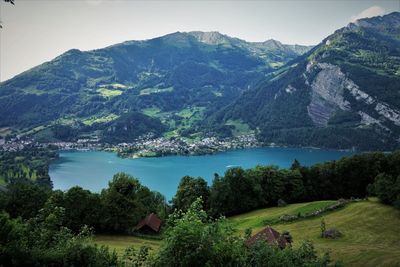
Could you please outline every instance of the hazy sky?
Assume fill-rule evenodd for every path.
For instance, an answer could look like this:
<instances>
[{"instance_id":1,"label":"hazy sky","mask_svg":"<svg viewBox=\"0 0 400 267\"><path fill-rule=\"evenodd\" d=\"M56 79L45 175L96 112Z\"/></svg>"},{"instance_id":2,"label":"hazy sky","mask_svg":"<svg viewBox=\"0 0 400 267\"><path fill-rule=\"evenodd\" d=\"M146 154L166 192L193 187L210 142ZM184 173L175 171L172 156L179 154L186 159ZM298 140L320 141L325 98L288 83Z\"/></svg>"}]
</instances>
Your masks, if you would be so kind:
<instances>
[{"instance_id":1,"label":"hazy sky","mask_svg":"<svg viewBox=\"0 0 400 267\"><path fill-rule=\"evenodd\" d=\"M216 31L250 41L264 41L271 38L290 44L316 44L335 30L346 25L356 18L383 14L400 10L400 0L358 0L348 1L342 0L330 1L326 0L298 1L199 1L188 0L174 1L96 0L15 0L16 4L13 6L0 0L0 14L3 27L0 31L0 80L3 81L32 67L49 60L72 48L87 50L103 47L128 40L147 39L178 31Z\"/></svg>"}]
</instances>

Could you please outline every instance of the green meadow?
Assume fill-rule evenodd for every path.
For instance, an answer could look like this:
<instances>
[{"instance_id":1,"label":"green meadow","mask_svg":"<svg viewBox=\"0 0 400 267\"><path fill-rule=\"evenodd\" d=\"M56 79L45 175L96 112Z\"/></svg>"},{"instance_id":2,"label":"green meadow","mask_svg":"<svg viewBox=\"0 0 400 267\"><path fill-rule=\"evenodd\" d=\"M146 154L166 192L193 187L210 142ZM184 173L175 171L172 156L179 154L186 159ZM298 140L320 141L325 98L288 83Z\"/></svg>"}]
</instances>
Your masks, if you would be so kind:
<instances>
[{"instance_id":1,"label":"green meadow","mask_svg":"<svg viewBox=\"0 0 400 267\"><path fill-rule=\"evenodd\" d=\"M385 266L400 266L400 211L390 206L383 205L375 199L371 199L348 204L343 208L325 213L320 216L287 223L279 223L272 226L280 232L288 230L294 239L293 246L297 247L305 240L312 241L316 249L321 255L328 252L333 260L342 262L346 266L362 266L366 267ZM246 229L251 227L253 234L265 227L264 221L287 214L310 213L332 204L336 201L317 201L313 202L291 204L284 207L275 207L262 209L227 218L237 230L240 235ZM138 248L143 245L150 246L154 252L158 249L162 241L132 236L99 235L95 237L96 244L107 245L121 255L129 245ZM336 228L344 235L337 239L324 239L320 237L320 224L323 217L327 228Z\"/></svg>"}]
</instances>

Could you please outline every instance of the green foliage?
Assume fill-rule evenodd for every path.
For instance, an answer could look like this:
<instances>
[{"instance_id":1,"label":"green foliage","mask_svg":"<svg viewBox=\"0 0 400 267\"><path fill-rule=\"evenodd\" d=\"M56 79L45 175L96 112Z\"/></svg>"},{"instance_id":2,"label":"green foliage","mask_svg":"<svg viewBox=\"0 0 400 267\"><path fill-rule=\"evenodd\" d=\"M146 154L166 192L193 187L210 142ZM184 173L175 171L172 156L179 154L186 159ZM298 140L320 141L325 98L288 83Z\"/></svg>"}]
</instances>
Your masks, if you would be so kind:
<instances>
[{"instance_id":1,"label":"green foliage","mask_svg":"<svg viewBox=\"0 0 400 267\"><path fill-rule=\"evenodd\" d=\"M372 18L365 23L374 26L354 25L338 30L306 54L294 60L291 65L283 67L274 73L268 75L251 89L246 91L237 99L216 112L208 112L208 117L203 124L204 132L218 132L224 135L228 133L226 128L219 129L218 125L224 124L234 120L242 121L258 132L258 139L268 144L272 143L288 146L309 146L340 149L353 149L369 151L376 150L384 151L398 149L400 145L398 141L400 129L391 119L385 119L374 108L377 103L382 103L396 110L400 109L400 98L398 92L400 85L400 77L397 73L400 67L399 31L398 22L400 18L398 12L384 16L380 19ZM369 104L349 92L349 88L338 85L330 95L343 95L343 100L352 106L350 110L346 111L341 110L340 104L334 104L321 98L321 106L317 113L323 112L324 105L334 107L333 114L329 114L327 125L316 125L311 119L310 105L314 94L319 95L315 88L321 82L315 79L322 69L317 66L321 63L337 66L343 74L357 85L363 91L374 99L374 104ZM387 131L376 125L369 125L361 119L360 111L380 121Z\"/></svg>"},{"instance_id":2,"label":"green foliage","mask_svg":"<svg viewBox=\"0 0 400 267\"><path fill-rule=\"evenodd\" d=\"M104 215L102 214L103 208L101 204L101 200L99 195L83 189L79 187L71 187L63 196L61 205L65 210L65 216L64 225L68 228L75 232L79 232L84 225L90 226L96 229L100 229L102 219Z\"/></svg>"},{"instance_id":3,"label":"green foliage","mask_svg":"<svg viewBox=\"0 0 400 267\"><path fill-rule=\"evenodd\" d=\"M0 213L0 264L4 266L117 266L118 261L115 253L110 253L107 248L94 245L91 241L87 229L77 235L73 235L68 229L61 226L62 217L64 216L64 209L56 207L49 210L42 210L38 216L26 222L10 219L6 213Z\"/></svg>"},{"instance_id":4,"label":"green foliage","mask_svg":"<svg viewBox=\"0 0 400 267\"><path fill-rule=\"evenodd\" d=\"M140 247L139 251L136 251L134 247L132 246L127 248L126 248L124 253L122 257L123 266L128 267L135 267L148 266L147 263L149 260L149 252L151 248L144 246Z\"/></svg>"},{"instance_id":5,"label":"green foliage","mask_svg":"<svg viewBox=\"0 0 400 267\"><path fill-rule=\"evenodd\" d=\"M274 266L328 266L330 262L329 256L325 255L323 258L319 258L316 253L312 244L308 242L304 243L297 249L288 248L283 250L267 245L263 242L259 242L253 246L247 247L243 239L234 234L234 230L228 225L224 219L214 220L208 217L206 213L202 208L201 199L197 199L191 206L186 213L171 214L172 225L167 229L165 243L161 246L159 254L148 264L156 266Z\"/></svg>"},{"instance_id":6,"label":"green foliage","mask_svg":"<svg viewBox=\"0 0 400 267\"><path fill-rule=\"evenodd\" d=\"M386 190L380 189L381 194L391 195L391 204L397 201L398 184L393 177L398 177L400 162L400 151L390 153L364 153L307 167L301 166L299 162L295 162L290 169L281 169L275 166L257 166L251 169L244 170L240 168L233 168L228 170L223 177L216 176L211 186L209 202L210 214L215 216L236 214L267 206L276 206L280 199L289 203L318 200L346 198L364 198L367 194L367 186L373 183L377 174L384 173L391 175L386 179L379 179L378 188L391 188ZM304 213L309 211L304 210L299 212ZM382 196L385 200L387 197Z\"/></svg>"},{"instance_id":7,"label":"green foliage","mask_svg":"<svg viewBox=\"0 0 400 267\"><path fill-rule=\"evenodd\" d=\"M202 177L195 178L188 176L184 176L181 180L176 193L172 201L173 209L177 209L179 210L186 211L197 198L201 197L204 202L203 203L207 206L210 193L207 183ZM208 207L203 207L206 209Z\"/></svg>"},{"instance_id":8,"label":"green foliage","mask_svg":"<svg viewBox=\"0 0 400 267\"><path fill-rule=\"evenodd\" d=\"M124 114L120 117L108 123L98 125L93 123L92 128L97 129L103 129L103 135L102 137L103 141L112 142L116 142L131 141L134 139L146 134L151 133L155 136L158 136L166 130L166 127L159 119L150 117L146 115L136 112Z\"/></svg>"},{"instance_id":9,"label":"green foliage","mask_svg":"<svg viewBox=\"0 0 400 267\"><path fill-rule=\"evenodd\" d=\"M134 226L143 218L151 212L160 213L160 210L165 209L165 199L158 194L151 191L146 187L142 186L139 181L131 176L124 173L117 173L109 183L109 187L101 192L101 201L104 210L102 214L103 226L104 230L119 232L126 232L133 231Z\"/></svg>"},{"instance_id":10,"label":"green foliage","mask_svg":"<svg viewBox=\"0 0 400 267\"><path fill-rule=\"evenodd\" d=\"M58 139L64 141L73 141L77 136L78 131L70 126L57 124L58 125L53 126L52 128L53 136Z\"/></svg>"},{"instance_id":11,"label":"green foliage","mask_svg":"<svg viewBox=\"0 0 400 267\"><path fill-rule=\"evenodd\" d=\"M326 230L326 224L324 219L322 217L321 222L320 228L321 230L321 236L322 238Z\"/></svg>"},{"instance_id":12,"label":"green foliage","mask_svg":"<svg viewBox=\"0 0 400 267\"><path fill-rule=\"evenodd\" d=\"M374 183L372 185L372 189L370 186L370 190L374 194L376 194L381 201L387 204L393 205L398 208L400 208L400 175L396 177L392 175L384 173L381 173L376 176Z\"/></svg>"},{"instance_id":13,"label":"green foliage","mask_svg":"<svg viewBox=\"0 0 400 267\"><path fill-rule=\"evenodd\" d=\"M49 190L34 184L27 182L19 182L8 185L7 192L4 196L2 205L4 206L4 210L8 212L11 217L15 218L20 216L24 219L28 219L33 217L37 215L39 211L44 205L51 192Z\"/></svg>"},{"instance_id":14,"label":"green foliage","mask_svg":"<svg viewBox=\"0 0 400 267\"><path fill-rule=\"evenodd\" d=\"M155 259L155 266L228 266L244 266L245 261L244 252L245 249L243 241L239 238L233 235L233 230L226 225L223 220L211 221L204 210L201 209L203 205L201 199L196 200L198 201L193 202L190 208L185 212L171 215L171 221L172 225L166 230L164 243L161 247L159 253Z\"/></svg>"},{"instance_id":15,"label":"green foliage","mask_svg":"<svg viewBox=\"0 0 400 267\"><path fill-rule=\"evenodd\" d=\"M78 233L86 226L92 228L98 232L132 232L134 227L140 220L150 213L155 213L159 215L161 219L165 219L169 210L164 197L160 193L151 191L146 187L141 185L137 179L123 173L118 173L113 178L108 187L99 194L90 192L79 187L74 187L65 192L59 191L52 191L34 184L27 182L21 182L9 184L6 188L6 191L0 193L0 208L9 213L11 217L15 218L20 217L26 220L36 217L42 209L46 209L51 210L55 208L63 208L63 215L61 225L69 229L74 233Z\"/></svg>"},{"instance_id":16,"label":"green foliage","mask_svg":"<svg viewBox=\"0 0 400 267\"><path fill-rule=\"evenodd\" d=\"M258 242L256 245L251 248L250 253L249 260L249 266L266 267L276 267L280 266L295 267L301 267L299 266L309 267L313 266L316 267L329 266L330 260L329 255L325 255L321 258L318 257L313 245L309 242L303 242L298 249L294 249L290 248L282 250L270 246L266 246L262 242Z\"/></svg>"},{"instance_id":17,"label":"green foliage","mask_svg":"<svg viewBox=\"0 0 400 267\"><path fill-rule=\"evenodd\" d=\"M50 189L52 185L48 172L49 161L57 157L55 150L50 148L33 148L28 146L25 149L16 151L0 151L0 176L5 182L10 183L21 181L29 181L31 182Z\"/></svg>"},{"instance_id":18,"label":"green foliage","mask_svg":"<svg viewBox=\"0 0 400 267\"><path fill-rule=\"evenodd\" d=\"M105 117L111 114L119 116L125 113L136 112L152 107L156 107L164 112L178 112L190 106L203 106L209 109L225 105L238 96L243 90L277 66L283 65L308 49L284 45L254 44L219 34L218 35L233 44L229 46L203 42L196 38L196 33L174 33L165 36L141 42L127 42L102 49L84 52L74 49L70 50L51 61L36 67L1 84L0 97L0 127L10 126L14 129L30 128L51 124L63 118L70 118L78 121L90 117ZM82 125L76 128L81 134L88 129ZM106 130L107 123L96 126L102 131ZM124 135L119 138L129 142L130 136ZM168 118L168 124L172 123L174 119Z\"/></svg>"},{"instance_id":19,"label":"green foliage","mask_svg":"<svg viewBox=\"0 0 400 267\"><path fill-rule=\"evenodd\" d=\"M239 213L268 205L277 205L279 199L284 198L285 201L294 201L302 199L305 193L301 173L297 170L284 170L274 166L258 166L252 169L244 170L240 168L233 168L228 170L223 177L216 177L213 182L210 194L210 205L211 213L215 215L221 214L230 215Z\"/></svg>"}]
</instances>

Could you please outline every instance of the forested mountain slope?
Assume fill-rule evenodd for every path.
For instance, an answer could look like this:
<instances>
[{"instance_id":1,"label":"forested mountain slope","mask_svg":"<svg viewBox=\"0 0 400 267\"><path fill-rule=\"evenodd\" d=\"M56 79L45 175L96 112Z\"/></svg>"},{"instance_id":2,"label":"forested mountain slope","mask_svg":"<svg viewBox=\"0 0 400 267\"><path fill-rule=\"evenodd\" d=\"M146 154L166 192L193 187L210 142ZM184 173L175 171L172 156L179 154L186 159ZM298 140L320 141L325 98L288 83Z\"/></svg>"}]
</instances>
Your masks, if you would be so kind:
<instances>
[{"instance_id":1,"label":"forested mountain slope","mask_svg":"<svg viewBox=\"0 0 400 267\"><path fill-rule=\"evenodd\" d=\"M70 50L51 61L38 66L0 84L0 127L6 127L15 132L22 133L39 126L46 129L59 125L67 125L79 133L83 131L92 132L96 130L105 131L112 131L113 124L126 124L127 128L134 130L127 122L126 117L135 117L135 123L143 123L138 132L122 134L126 137L136 136L144 132L159 134L165 131L180 128L182 117L176 114L183 110L190 109L197 111L199 121L202 117L203 111L212 107L220 107L228 104L265 75L292 60L311 48L306 46L285 45L273 40L257 43L251 43L215 32L177 32L171 34L145 41L130 41L97 50L83 52L75 49ZM154 122L150 116L159 122Z\"/></svg>"},{"instance_id":2,"label":"forested mountain slope","mask_svg":"<svg viewBox=\"0 0 400 267\"><path fill-rule=\"evenodd\" d=\"M400 13L395 12L384 16L358 20L335 32L310 51L274 73L254 88L247 91L234 103L227 106L220 112L209 117L209 125L223 124L230 120L239 120L258 130L260 139L268 143L275 143L287 145L328 147L333 148L353 148L370 150L379 149L392 149L399 147L400 133Z\"/></svg>"}]
</instances>

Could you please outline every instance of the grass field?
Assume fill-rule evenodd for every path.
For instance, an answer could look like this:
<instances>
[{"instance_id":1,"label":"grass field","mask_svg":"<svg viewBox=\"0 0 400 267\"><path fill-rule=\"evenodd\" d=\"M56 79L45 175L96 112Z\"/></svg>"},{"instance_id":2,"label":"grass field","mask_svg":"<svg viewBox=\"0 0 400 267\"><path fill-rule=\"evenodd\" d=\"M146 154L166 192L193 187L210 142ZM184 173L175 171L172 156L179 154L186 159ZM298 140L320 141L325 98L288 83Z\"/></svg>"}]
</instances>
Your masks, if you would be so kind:
<instances>
[{"instance_id":1,"label":"grass field","mask_svg":"<svg viewBox=\"0 0 400 267\"><path fill-rule=\"evenodd\" d=\"M145 238L132 236L116 235L97 235L94 240L97 244L101 245L105 245L109 247L109 248L113 250L115 249L118 255L122 255L127 247L134 246L137 250L142 246L146 246L150 247L153 251L157 251L162 241L160 240L147 239Z\"/></svg>"},{"instance_id":2,"label":"grass field","mask_svg":"<svg viewBox=\"0 0 400 267\"><path fill-rule=\"evenodd\" d=\"M101 94L100 95L104 97L109 98L121 95L122 93L122 91L120 90L112 90L104 88L101 88L96 90L96 91Z\"/></svg>"},{"instance_id":3,"label":"grass field","mask_svg":"<svg viewBox=\"0 0 400 267\"><path fill-rule=\"evenodd\" d=\"M276 230L281 231L288 230L293 237L295 248L304 240L310 240L321 255L328 251L334 261L340 261L346 266L361 266L365 267L386 266L400 266L400 211L392 207L381 204L375 199L361 201L348 204L342 209L326 213L322 216L293 222L273 225ZM265 226L263 222L267 219L276 218L284 214L293 214L310 212L332 204L336 201L319 201L315 202L292 204L285 207L278 207L262 209L229 218L228 219L242 234L246 228L252 228L254 234ZM99 244L107 245L123 254L124 249L131 245L138 247L145 244L152 247L155 252L162 241L126 236L96 236L95 241ZM324 218L327 229L336 228L344 234L341 238L333 240L320 238L320 226L321 218Z\"/></svg>"},{"instance_id":4,"label":"grass field","mask_svg":"<svg viewBox=\"0 0 400 267\"><path fill-rule=\"evenodd\" d=\"M233 126L235 127L233 131L234 136L244 135L247 134L255 132L251 130L248 124L242 122L237 120L228 120L226 124L227 125Z\"/></svg>"},{"instance_id":5,"label":"grass field","mask_svg":"<svg viewBox=\"0 0 400 267\"><path fill-rule=\"evenodd\" d=\"M82 123L89 126L95 123L104 123L112 121L119 118L119 116L115 114L110 114L105 116L99 117L90 117L83 120L82 119Z\"/></svg>"},{"instance_id":6,"label":"grass field","mask_svg":"<svg viewBox=\"0 0 400 267\"><path fill-rule=\"evenodd\" d=\"M3 137L4 137L12 132L10 128L8 127L2 127L4 128L0 128L0 136Z\"/></svg>"},{"instance_id":7,"label":"grass field","mask_svg":"<svg viewBox=\"0 0 400 267\"><path fill-rule=\"evenodd\" d=\"M326 223L327 228L336 228L343 233L343 237L336 240L330 240L319 238L321 217L290 223L273 226L279 231L288 230L292 234L295 246L299 244L302 240L309 240L313 242L317 250L321 253L329 252L333 259L342 261L345 266L361 266L365 267L382 266L400 266L400 211L388 206L379 203L375 200L365 201L350 204L344 208L327 214L323 217Z\"/></svg>"},{"instance_id":8,"label":"grass field","mask_svg":"<svg viewBox=\"0 0 400 267\"><path fill-rule=\"evenodd\" d=\"M147 108L142 110L143 113L148 116L153 117L159 117L159 113L161 113L161 110L159 108L155 107L150 107L152 108Z\"/></svg>"}]
</instances>

